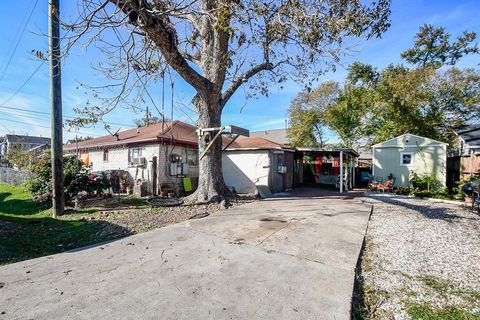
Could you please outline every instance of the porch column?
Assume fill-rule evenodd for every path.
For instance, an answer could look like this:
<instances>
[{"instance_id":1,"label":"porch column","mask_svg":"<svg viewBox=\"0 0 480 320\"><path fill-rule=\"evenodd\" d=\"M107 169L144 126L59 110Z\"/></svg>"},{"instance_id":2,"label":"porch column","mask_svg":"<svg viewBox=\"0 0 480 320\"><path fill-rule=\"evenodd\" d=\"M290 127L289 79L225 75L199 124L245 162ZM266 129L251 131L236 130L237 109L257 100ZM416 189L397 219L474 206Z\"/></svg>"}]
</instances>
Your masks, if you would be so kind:
<instances>
[{"instance_id":1,"label":"porch column","mask_svg":"<svg viewBox=\"0 0 480 320\"><path fill-rule=\"evenodd\" d=\"M357 164L358 166L358 161L356 157L353 161L352 178L352 188L356 187L355 186L356 170Z\"/></svg>"},{"instance_id":2,"label":"porch column","mask_svg":"<svg viewBox=\"0 0 480 320\"><path fill-rule=\"evenodd\" d=\"M343 177L344 173L343 162L343 152L341 149L340 154L340 177L339 181L340 189L340 193L343 193Z\"/></svg>"}]
</instances>

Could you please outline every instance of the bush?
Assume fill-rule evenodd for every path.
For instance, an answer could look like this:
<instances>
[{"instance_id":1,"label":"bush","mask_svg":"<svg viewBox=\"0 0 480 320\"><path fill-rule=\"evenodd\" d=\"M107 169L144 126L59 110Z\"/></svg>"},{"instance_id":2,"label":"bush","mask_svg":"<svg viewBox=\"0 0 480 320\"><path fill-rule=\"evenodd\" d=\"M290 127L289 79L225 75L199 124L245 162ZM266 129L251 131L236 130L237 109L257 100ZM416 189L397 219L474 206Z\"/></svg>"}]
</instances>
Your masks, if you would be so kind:
<instances>
[{"instance_id":1,"label":"bush","mask_svg":"<svg viewBox=\"0 0 480 320\"><path fill-rule=\"evenodd\" d=\"M416 172L412 172L410 176L409 181L414 193L417 192L425 192L434 193L440 191L443 187L440 181L438 180L437 179L435 175L427 175L419 176Z\"/></svg>"},{"instance_id":2,"label":"bush","mask_svg":"<svg viewBox=\"0 0 480 320\"><path fill-rule=\"evenodd\" d=\"M66 201L70 201L80 192L85 191L90 195L94 193L101 194L104 189L108 189L111 185L106 176L103 172L96 173L82 167L82 162L73 156L66 156L64 159L64 177L65 197ZM32 165L32 170L33 176L26 184L27 189L31 192L37 202L44 202L52 199L52 173L49 154L42 159Z\"/></svg>"},{"instance_id":3,"label":"bush","mask_svg":"<svg viewBox=\"0 0 480 320\"><path fill-rule=\"evenodd\" d=\"M406 187L399 187L395 189L395 193L399 195L410 195L411 193L411 192L410 188Z\"/></svg>"},{"instance_id":4,"label":"bush","mask_svg":"<svg viewBox=\"0 0 480 320\"><path fill-rule=\"evenodd\" d=\"M426 175L420 176L414 172L411 172L410 179L409 177L410 187L408 188L401 188L402 190L398 191L397 189L397 194L401 194L405 195L409 194L418 197L425 197L443 199L452 199L452 197L449 193L447 188L444 188L441 182L436 179L435 175Z\"/></svg>"},{"instance_id":5,"label":"bush","mask_svg":"<svg viewBox=\"0 0 480 320\"><path fill-rule=\"evenodd\" d=\"M463 192L462 188L464 184L472 182L476 180L480 179L480 176L477 174L473 174L472 176L466 179L460 180L461 181L457 181L454 183L458 186L452 189L455 193L455 195L454 197L459 200L464 200L466 196L467 195Z\"/></svg>"}]
</instances>

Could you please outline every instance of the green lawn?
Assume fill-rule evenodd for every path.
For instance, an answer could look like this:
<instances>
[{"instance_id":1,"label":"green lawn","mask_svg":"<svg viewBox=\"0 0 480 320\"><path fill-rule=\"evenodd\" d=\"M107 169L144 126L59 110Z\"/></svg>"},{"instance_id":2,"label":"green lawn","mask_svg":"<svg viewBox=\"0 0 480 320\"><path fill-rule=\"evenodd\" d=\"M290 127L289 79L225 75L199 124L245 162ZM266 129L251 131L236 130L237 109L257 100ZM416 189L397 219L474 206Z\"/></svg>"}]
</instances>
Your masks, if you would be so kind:
<instances>
[{"instance_id":1,"label":"green lawn","mask_svg":"<svg viewBox=\"0 0 480 320\"><path fill-rule=\"evenodd\" d=\"M63 216L59 219L54 219L48 206L36 203L27 191L22 188L0 183L0 265L56 253L91 244L106 241L128 233L118 230L119 226L114 226L105 221L81 219L82 213L69 216Z\"/></svg>"}]
</instances>

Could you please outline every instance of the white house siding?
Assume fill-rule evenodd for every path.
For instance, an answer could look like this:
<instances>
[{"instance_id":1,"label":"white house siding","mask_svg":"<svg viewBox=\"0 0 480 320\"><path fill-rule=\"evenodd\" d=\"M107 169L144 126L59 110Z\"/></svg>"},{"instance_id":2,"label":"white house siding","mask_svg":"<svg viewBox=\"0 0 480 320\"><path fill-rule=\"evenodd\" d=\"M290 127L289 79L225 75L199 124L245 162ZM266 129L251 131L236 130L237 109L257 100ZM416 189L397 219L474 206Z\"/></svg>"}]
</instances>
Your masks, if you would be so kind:
<instances>
[{"instance_id":1,"label":"white house siding","mask_svg":"<svg viewBox=\"0 0 480 320\"><path fill-rule=\"evenodd\" d=\"M408 186L410 172L412 171L420 175L428 175L435 174L437 179L445 186L446 184L446 145L425 138L414 136L402 136L395 140L391 140L373 148L373 173L375 177L382 177L384 182L391 172L395 177L395 186ZM409 166L401 166L401 153L413 153L413 163Z\"/></svg>"},{"instance_id":2,"label":"white house siding","mask_svg":"<svg viewBox=\"0 0 480 320\"><path fill-rule=\"evenodd\" d=\"M237 192L242 193L256 193L256 185L263 185L268 186L269 181L270 159L268 150L253 150L251 151L237 151L225 152L223 155L223 172L226 185L230 188L234 187Z\"/></svg>"},{"instance_id":3,"label":"white house siding","mask_svg":"<svg viewBox=\"0 0 480 320\"><path fill-rule=\"evenodd\" d=\"M108 148L108 161L103 161L103 149L94 149L89 151L90 162L92 165L92 171L119 170L126 170L134 181L141 180L147 181L151 187L152 168L151 165L153 157L157 157L157 166L158 186L164 183L177 183L182 182L177 178L169 175L168 170L169 155L173 153L182 155L184 163L186 160L185 154L186 147L180 146L176 146L172 149L171 145L150 144L139 146L143 148L142 157L146 158L147 165L144 167L135 167L129 165L129 147L116 147ZM189 166L189 176L194 179L198 178L198 166Z\"/></svg>"}]
</instances>

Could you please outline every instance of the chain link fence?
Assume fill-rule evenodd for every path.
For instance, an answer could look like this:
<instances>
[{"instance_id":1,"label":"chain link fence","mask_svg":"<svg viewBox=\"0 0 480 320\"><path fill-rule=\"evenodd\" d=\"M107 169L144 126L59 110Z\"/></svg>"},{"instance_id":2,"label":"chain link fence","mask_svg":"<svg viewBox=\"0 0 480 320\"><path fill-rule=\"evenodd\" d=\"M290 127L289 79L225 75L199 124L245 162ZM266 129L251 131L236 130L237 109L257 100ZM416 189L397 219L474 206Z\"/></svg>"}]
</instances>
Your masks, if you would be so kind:
<instances>
[{"instance_id":1,"label":"chain link fence","mask_svg":"<svg viewBox=\"0 0 480 320\"><path fill-rule=\"evenodd\" d=\"M8 184L17 185L17 186L22 184L32 175L29 171L18 170L6 167L0 167L0 182L6 183Z\"/></svg>"}]
</instances>

